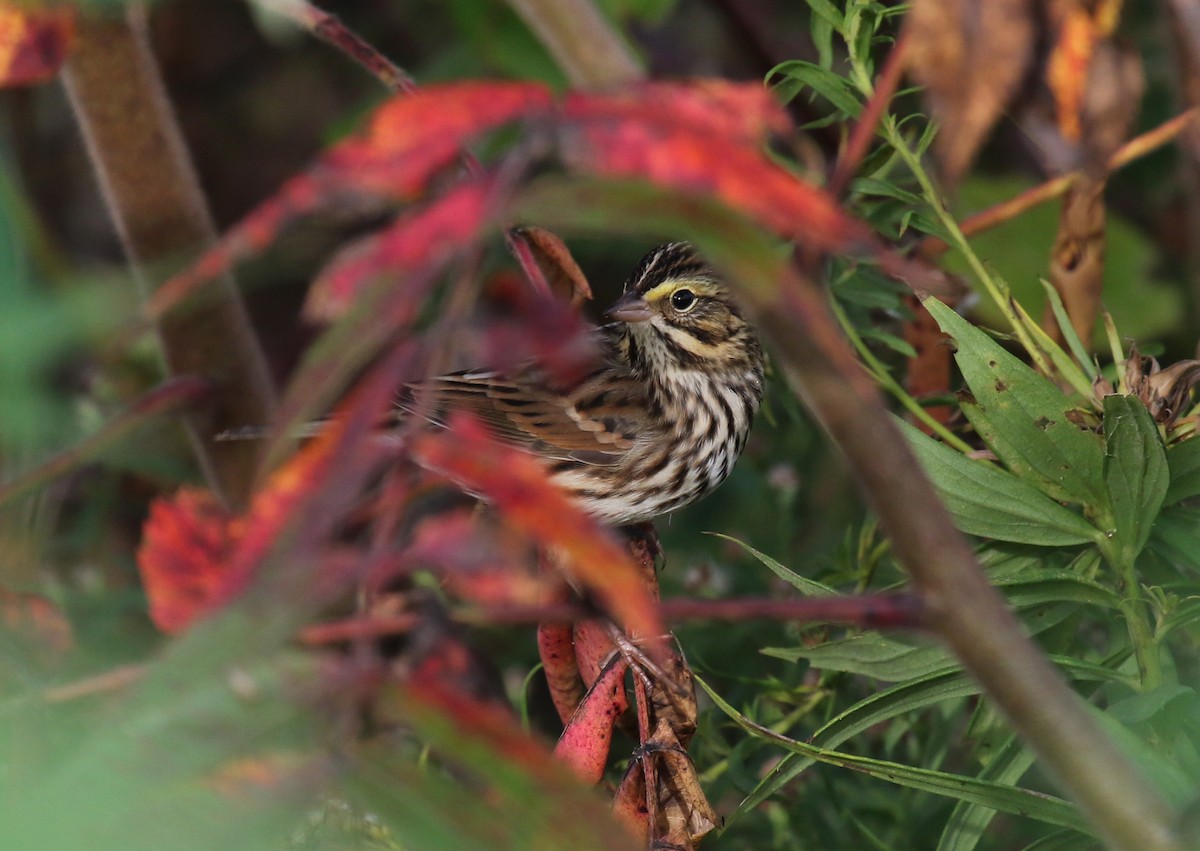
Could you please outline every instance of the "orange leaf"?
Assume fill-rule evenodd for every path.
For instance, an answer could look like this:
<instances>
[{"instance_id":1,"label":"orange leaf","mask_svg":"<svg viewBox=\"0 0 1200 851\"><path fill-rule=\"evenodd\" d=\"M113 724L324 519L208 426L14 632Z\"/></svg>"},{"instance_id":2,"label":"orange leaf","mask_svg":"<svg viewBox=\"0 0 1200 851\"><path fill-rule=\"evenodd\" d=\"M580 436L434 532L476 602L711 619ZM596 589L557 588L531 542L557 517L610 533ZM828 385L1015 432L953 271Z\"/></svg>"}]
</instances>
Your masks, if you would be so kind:
<instances>
[{"instance_id":1,"label":"orange leaf","mask_svg":"<svg viewBox=\"0 0 1200 851\"><path fill-rule=\"evenodd\" d=\"M240 525L210 491L185 487L169 499L157 499L151 506L136 559L149 600L151 620L164 632L175 633L183 630L199 617L219 607L230 595L229 557L240 536Z\"/></svg>"},{"instance_id":2,"label":"orange leaf","mask_svg":"<svg viewBox=\"0 0 1200 851\"><path fill-rule=\"evenodd\" d=\"M1070 5L1062 19L1047 67L1047 82L1054 94L1060 131L1067 140L1078 141L1082 135L1081 116L1087 84L1088 72L1096 46L1102 36L1090 12L1081 4Z\"/></svg>"},{"instance_id":3,"label":"orange leaf","mask_svg":"<svg viewBox=\"0 0 1200 851\"><path fill-rule=\"evenodd\" d=\"M627 632L644 637L660 636L665 632L655 604L628 552L608 531L586 514L551 482L538 458L494 441L484 426L465 414L453 417L447 430L419 435L413 444L414 456L427 466L442 473L492 503L514 527L563 557L558 560L573 579L588 588L602 605L622 622Z\"/></svg>"},{"instance_id":4,"label":"orange leaf","mask_svg":"<svg viewBox=\"0 0 1200 851\"><path fill-rule=\"evenodd\" d=\"M7 2L0 2L0 87L35 84L45 82L55 77L71 48L75 33L75 10L69 7L37 10L22 10Z\"/></svg>"}]
</instances>

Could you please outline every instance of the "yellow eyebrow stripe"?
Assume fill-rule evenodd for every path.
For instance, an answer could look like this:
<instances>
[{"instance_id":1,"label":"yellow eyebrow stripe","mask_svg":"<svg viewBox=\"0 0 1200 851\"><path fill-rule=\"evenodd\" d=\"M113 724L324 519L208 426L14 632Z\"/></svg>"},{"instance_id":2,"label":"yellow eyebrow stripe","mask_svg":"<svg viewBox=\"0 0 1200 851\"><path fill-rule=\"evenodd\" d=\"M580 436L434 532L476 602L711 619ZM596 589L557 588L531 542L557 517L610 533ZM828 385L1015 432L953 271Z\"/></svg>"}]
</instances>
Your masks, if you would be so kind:
<instances>
[{"instance_id":1,"label":"yellow eyebrow stripe","mask_svg":"<svg viewBox=\"0 0 1200 851\"><path fill-rule=\"evenodd\" d=\"M712 291L711 284L703 280L682 278L672 278L653 287L644 294L643 299L648 302L653 303L667 297L676 290L685 285L700 295L710 295Z\"/></svg>"}]
</instances>

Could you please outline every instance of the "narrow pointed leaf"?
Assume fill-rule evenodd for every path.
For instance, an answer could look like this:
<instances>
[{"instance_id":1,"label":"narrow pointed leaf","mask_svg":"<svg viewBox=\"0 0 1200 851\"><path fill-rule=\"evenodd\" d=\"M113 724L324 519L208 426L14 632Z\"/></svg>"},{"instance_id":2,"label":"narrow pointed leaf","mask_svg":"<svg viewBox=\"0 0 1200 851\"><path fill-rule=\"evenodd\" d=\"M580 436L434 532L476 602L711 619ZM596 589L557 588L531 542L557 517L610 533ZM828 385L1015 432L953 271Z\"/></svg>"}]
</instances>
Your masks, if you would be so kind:
<instances>
[{"instance_id":1,"label":"narrow pointed leaf","mask_svg":"<svg viewBox=\"0 0 1200 851\"><path fill-rule=\"evenodd\" d=\"M810 740L812 744L827 748L836 748L877 724L948 701L979 694L981 688L956 665L890 687L860 701L837 715L815 732ZM739 815L751 810L774 795L817 761L814 757L792 753L784 757L747 797L730 817L731 821ZM1120 681L1121 677L1108 669L1066 657L1052 657L1054 661L1071 680L1090 681Z\"/></svg>"},{"instance_id":2,"label":"narrow pointed leaf","mask_svg":"<svg viewBox=\"0 0 1200 851\"><path fill-rule=\"evenodd\" d=\"M794 753L828 764L859 772L893 784L973 803L1044 822L1088 832L1089 826L1083 816L1067 801L1045 794L970 777L849 754L791 739L753 722L737 711L701 681L701 685L724 713L753 735L775 743Z\"/></svg>"}]
</instances>

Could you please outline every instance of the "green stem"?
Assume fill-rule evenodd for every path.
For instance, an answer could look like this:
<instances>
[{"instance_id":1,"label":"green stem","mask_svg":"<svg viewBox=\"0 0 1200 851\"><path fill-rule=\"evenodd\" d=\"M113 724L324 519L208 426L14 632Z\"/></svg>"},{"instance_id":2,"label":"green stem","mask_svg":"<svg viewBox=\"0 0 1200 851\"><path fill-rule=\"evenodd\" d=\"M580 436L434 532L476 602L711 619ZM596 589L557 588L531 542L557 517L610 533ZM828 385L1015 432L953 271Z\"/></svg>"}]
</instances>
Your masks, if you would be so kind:
<instances>
[{"instance_id":1,"label":"green stem","mask_svg":"<svg viewBox=\"0 0 1200 851\"><path fill-rule=\"evenodd\" d=\"M889 115L880 123L888 141L904 160L921 187L924 197L948 235L951 243L960 251L978 280L1005 318L1039 370L1046 375L1053 375L1042 351L1034 342L1028 330L1010 303L1010 297L1006 287L997 282L971 247L965 236L943 202L927 171L923 167L919 157L899 130L893 116Z\"/></svg>"},{"instance_id":2,"label":"green stem","mask_svg":"<svg viewBox=\"0 0 1200 851\"><path fill-rule=\"evenodd\" d=\"M1142 691L1149 691L1162 685L1164 681L1157 636L1151 622L1148 609L1139 592L1140 587L1133 558L1129 558L1119 547L1111 545L1099 547L1112 572L1120 578L1123 598L1121 606L1122 615L1125 619L1133 652L1139 671L1140 687Z\"/></svg>"},{"instance_id":3,"label":"green stem","mask_svg":"<svg viewBox=\"0 0 1200 851\"><path fill-rule=\"evenodd\" d=\"M954 434L935 418L893 378L886 368L871 352L846 315L835 297L831 296L829 301L833 312L844 332L871 373L876 382L900 402L902 406L946 443L964 454L970 453L973 448Z\"/></svg>"}]
</instances>

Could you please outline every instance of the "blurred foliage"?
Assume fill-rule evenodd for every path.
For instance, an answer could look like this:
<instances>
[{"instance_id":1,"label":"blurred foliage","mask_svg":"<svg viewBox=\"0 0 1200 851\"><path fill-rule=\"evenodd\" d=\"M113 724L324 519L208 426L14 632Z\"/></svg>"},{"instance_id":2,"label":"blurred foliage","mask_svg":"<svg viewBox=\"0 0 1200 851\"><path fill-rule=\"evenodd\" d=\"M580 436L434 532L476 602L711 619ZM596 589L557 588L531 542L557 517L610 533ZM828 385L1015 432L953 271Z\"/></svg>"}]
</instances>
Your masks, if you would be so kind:
<instances>
[{"instance_id":1,"label":"blurred foliage","mask_svg":"<svg viewBox=\"0 0 1200 851\"><path fill-rule=\"evenodd\" d=\"M185 442L172 426L151 429L27 499L0 506L0 587L53 600L72 627L74 652L55 654L0 632L0 846L18 848L629 848L618 834L601 835L603 803L555 777L512 765L489 741L465 739L437 717L410 715L411 726L365 744L352 739L361 719L316 697L326 658L292 649L287 639L305 615L253 598L170 643L151 628L133 557L150 498L196 478ZM789 623L681 624L675 631L695 671L726 706L707 700L691 751L706 790L728 825L703 845L710 849L1097 848L977 688L942 650L913 637ZM1173 802L1184 806L1200 788L1200 534L1197 441L1103 404L1087 410L1107 427L1094 486L1114 504L1072 503L1012 463L989 466L1017 509L1029 492L1075 519L1027 516L1017 538L996 532L997 486L965 494L955 513L962 528L982 535L979 556L1036 638ZM137 305L60 93L49 87L0 96L0 481L77 442L159 380L153 338L128 336ZM665 596L785 595L894 589L904 580L835 453L778 375L771 375L765 412L730 480L708 500L658 524L666 553ZM337 54L240 5L162 0L153 16L166 77L219 220L228 226L385 96ZM634 41L652 69L766 77L812 130L810 158L830 162L892 37L899 8L858 1L850 50L840 9L818 0L808 32L796 30L787 4L614 0L600 4ZM537 79L562 88L565 78L515 14L495 0L441 2L339 4L338 13L423 82L471 77ZM1161 345L1164 364L1192 355L1196 339L1175 214L1184 199L1170 168L1160 166L1123 192L1109 225L1104 299L1121 334ZM298 317L307 283L328 251L362 226L333 219L307 224L240 272L275 373L288 374L314 333ZM913 100L902 96L892 125L850 186L848 208L891 240L946 233L929 198L897 149L923 152L931 138ZM900 335L911 310L900 287L872 269L837 263L831 270L832 294L881 376L899 377L909 348ZM972 249L1035 317L1041 315L1053 213L1042 207L971 240ZM529 726L549 741L560 729L539 677L531 628L489 629L481 636L514 704L527 707ZM1040 178L1007 129L960 189L954 211L964 215L1013 195ZM571 243L604 303L649 243L592 234ZM1112 482L1104 458L1120 440L1164 468L1153 512L1115 505L1136 482ZM936 482L948 494L977 463L945 445ZM1136 525L1138 545L1114 550L1104 520ZM956 328L961 359L994 344L983 334ZM1135 31L1142 55L1162 56L1159 29ZM1001 311L983 299L977 318L1010 334ZM618 737L611 775L618 780L634 743ZM1150 103L1170 99L1162 76L1151 76ZM1052 386L1067 408L1091 403ZM990 424L971 418L973 449ZM970 267L960 253L946 267L966 275ZM747 729L748 720L791 742ZM1029 376L1011 363L1005 380ZM858 760L851 771L830 754Z\"/></svg>"}]
</instances>

